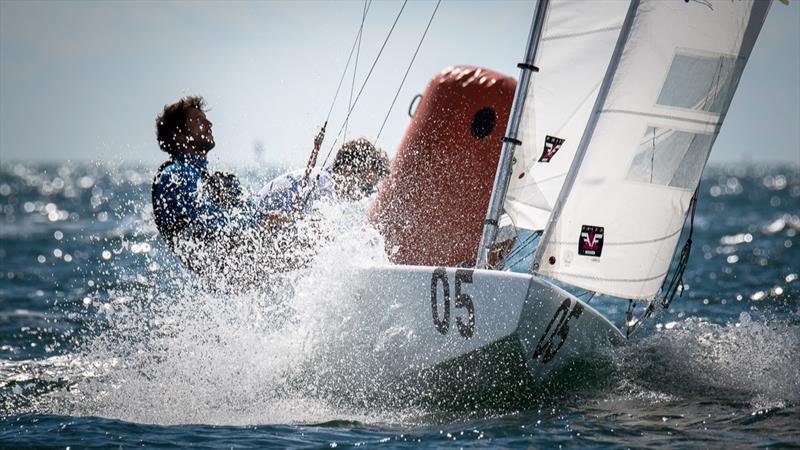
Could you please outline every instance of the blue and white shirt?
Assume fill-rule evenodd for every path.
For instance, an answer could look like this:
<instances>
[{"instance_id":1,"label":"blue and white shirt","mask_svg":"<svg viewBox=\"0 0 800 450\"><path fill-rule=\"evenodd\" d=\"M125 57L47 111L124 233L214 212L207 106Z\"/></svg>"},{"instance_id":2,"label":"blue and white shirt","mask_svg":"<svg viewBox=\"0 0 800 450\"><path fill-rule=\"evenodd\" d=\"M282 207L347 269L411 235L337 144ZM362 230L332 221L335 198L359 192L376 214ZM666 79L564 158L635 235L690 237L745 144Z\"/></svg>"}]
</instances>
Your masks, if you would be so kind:
<instances>
[{"instance_id":1,"label":"blue and white shirt","mask_svg":"<svg viewBox=\"0 0 800 450\"><path fill-rule=\"evenodd\" d=\"M206 159L195 155L180 153L172 155L171 160L164 164L155 177L152 188L153 208L157 226L164 238L169 242L180 234L187 232L192 236L207 239L218 236L224 229L247 228L259 225L262 219L247 208L240 211L232 211L221 207L212 201L208 193L204 191L203 186L210 176Z\"/></svg>"}]
</instances>

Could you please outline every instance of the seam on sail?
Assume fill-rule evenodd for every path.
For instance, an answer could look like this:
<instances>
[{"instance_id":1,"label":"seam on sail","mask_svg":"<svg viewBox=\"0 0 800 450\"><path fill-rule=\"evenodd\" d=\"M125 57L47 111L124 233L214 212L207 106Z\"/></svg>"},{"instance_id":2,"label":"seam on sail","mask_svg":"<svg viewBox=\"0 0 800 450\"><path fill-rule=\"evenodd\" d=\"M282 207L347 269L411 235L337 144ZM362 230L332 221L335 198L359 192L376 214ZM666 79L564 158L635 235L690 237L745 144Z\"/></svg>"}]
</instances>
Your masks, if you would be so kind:
<instances>
[{"instance_id":1,"label":"seam on sail","mask_svg":"<svg viewBox=\"0 0 800 450\"><path fill-rule=\"evenodd\" d=\"M649 240L640 241L618 242L614 243L612 242L605 242L602 246L612 246L633 245L637 245L644 244L653 243L665 240L670 238L680 233L683 229L683 225L672 233L667 235ZM577 245L579 241L556 241L550 243L560 245Z\"/></svg>"},{"instance_id":2,"label":"seam on sail","mask_svg":"<svg viewBox=\"0 0 800 450\"><path fill-rule=\"evenodd\" d=\"M532 186L541 185L547 182L554 181L558 181L559 178L563 178L566 176L566 172L562 172L564 173L557 174L550 177L539 179L532 179L532 181L519 185L512 189L509 189L509 192L513 191L518 190Z\"/></svg>"},{"instance_id":3,"label":"seam on sail","mask_svg":"<svg viewBox=\"0 0 800 450\"><path fill-rule=\"evenodd\" d=\"M634 111L614 109L604 109L599 112L602 113L613 113L626 114L657 118L687 122L705 125L715 126L717 131L719 131L721 120L711 121L698 120L666 115L649 113Z\"/></svg>"},{"instance_id":4,"label":"seam on sail","mask_svg":"<svg viewBox=\"0 0 800 450\"><path fill-rule=\"evenodd\" d=\"M542 38L542 41L548 41L569 38L599 33L611 31L620 30L622 26L613 26L609 27L603 28L598 29L575 33L566 34L558 35Z\"/></svg>"},{"instance_id":5,"label":"seam on sail","mask_svg":"<svg viewBox=\"0 0 800 450\"><path fill-rule=\"evenodd\" d=\"M670 272L668 270L662 273L651 277L643 278L632 279L618 278L605 278L586 275L580 275L574 274L567 272L555 271L551 271L545 272L549 275L553 275L566 276L575 278L595 280L603 281L618 282L638 282L651 281L665 276Z\"/></svg>"}]
</instances>

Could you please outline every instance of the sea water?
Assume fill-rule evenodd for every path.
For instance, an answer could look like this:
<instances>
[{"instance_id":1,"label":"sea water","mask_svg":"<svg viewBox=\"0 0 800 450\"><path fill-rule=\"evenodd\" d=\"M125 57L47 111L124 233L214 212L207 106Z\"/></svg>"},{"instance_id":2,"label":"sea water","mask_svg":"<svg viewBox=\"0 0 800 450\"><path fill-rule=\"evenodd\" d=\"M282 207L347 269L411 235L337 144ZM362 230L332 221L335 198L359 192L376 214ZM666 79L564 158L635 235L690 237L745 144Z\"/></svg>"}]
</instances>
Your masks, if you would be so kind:
<instances>
[{"instance_id":1,"label":"sea water","mask_svg":"<svg viewBox=\"0 0 800 450\"><path fill-rule=\"evenodd\" d=\"M374 369L368 355L348 346L348 318L358 314L347 297L338 294L355 269L389 264L380 235L363 221L370 201L322 206L326 233L312 265L265 279L261 290L234 294L211 290L173 257L157 235L150 207L150 181L156 166L140 164L76 163L41 164L4 162L0 166L0 447L97 447L120 446L173 447L498 447L750 447L800 446L800 166L741 165L710 167L702 181L695 224L694 243L682 294L639 335L600 359L575 365L531 398L508 403L464 406L446 399L392 399L393 392L368 392ZM241 175L254 190L277 169L249 170Z\"/></svg>"}]
</instances>

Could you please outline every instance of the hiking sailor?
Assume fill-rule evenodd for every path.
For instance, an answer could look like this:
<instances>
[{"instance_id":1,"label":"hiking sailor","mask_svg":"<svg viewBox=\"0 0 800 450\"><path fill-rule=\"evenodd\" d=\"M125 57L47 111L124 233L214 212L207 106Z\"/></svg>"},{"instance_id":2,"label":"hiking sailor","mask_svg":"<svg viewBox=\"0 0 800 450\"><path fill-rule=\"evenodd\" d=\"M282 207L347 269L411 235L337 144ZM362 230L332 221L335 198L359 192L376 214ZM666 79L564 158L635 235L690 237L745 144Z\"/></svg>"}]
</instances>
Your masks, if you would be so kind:
<instances>
[{"instance_id":1,"label":"hiking sailor","mask_svg":"<svg viewBox=\"0 0 800 450\"><path fill-rule=\"evenodd\" d=\"M220 250L231 246L246 230L262 230L283 220L275 214L265 214L257 208L252 200L244 197L238 180L233 174L217 172L213 173L208 170L207 153L215 147L211 121L205 116L205 100L198 96L188 96L172 104L166 105L155 121L159 147L170 155L170 159L160 166L154 178L152 189L152 200L155 222L160 233L171 249L185 264L196 272L209 274L207 269L219 270L220 266L208 260L219 259L211 254L220 255ZM219 247L209 253L210 244L214 244Z\"/></svg>"},{"instance_id":2,"label":"hiking sailor","mask_svg":"<svg viewBox=\"0 0 800 450\"><path fill-rule=\"evenodd\" d=\"M378 184L389 172L389 163L386 154L364 138L347 141L338 151L329 169L315 169L310 172L309 185L304 190L303 183L304 169L298 170L284 174L270 181L259 193L262 208L266 211L288 213L295 211L307 212L312 209L315 202L322 200L359 200L374 193Z\"/></svg>"}]
</instances>

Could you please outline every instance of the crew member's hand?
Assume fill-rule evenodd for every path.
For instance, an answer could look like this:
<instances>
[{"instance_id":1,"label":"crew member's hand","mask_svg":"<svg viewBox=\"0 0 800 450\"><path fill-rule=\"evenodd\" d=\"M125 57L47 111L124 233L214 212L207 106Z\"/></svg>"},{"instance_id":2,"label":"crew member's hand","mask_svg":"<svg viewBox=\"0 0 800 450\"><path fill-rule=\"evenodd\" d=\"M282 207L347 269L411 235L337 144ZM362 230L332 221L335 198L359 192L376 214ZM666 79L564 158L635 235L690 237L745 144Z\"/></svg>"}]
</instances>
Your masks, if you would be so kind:
<instances>
[{"instance_id":1,"label":"crew member's hand","mask_svg":"<svg viewBox=\"0 0 800 450\"><path fill-rule=\"evenodd\" d=\"M317 150L320 148L325 134L324 129L318 133L314 140L314 149Z\"/></svg>"},{"instance_id":2,"label":"crew member's hand","mask_svg":"<svg viewBox=\"0 0 800 450\"><path fill-rule=\"evenodd\" d=\"M269 229L289 224L294 221L293 217L289 214L281 212L273 211L261 211L260 213L263 219L263 223L265 227Z\"/></svg>"}]
</instances>

